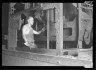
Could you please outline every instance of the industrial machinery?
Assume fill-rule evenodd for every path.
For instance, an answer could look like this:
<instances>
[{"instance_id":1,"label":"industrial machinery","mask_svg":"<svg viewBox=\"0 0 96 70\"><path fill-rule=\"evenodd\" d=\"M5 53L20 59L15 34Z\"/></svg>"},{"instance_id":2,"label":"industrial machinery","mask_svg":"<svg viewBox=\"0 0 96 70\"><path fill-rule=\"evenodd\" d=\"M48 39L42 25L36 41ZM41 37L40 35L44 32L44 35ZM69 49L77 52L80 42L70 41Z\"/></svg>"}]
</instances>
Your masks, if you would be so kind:
<instances>
[{"instance_id":1,"label":"industrial machinery","mask_svg":"<svg viewBox=\"0 0 96 70\"><path fill-rule=\"evenodd\" d=\"M10 3L9 14L9 19L8 38L8 46L6 50L3 49L3 53L8 54L16 56L26 58L33 59L37 61L43 61L45 62L57 64L65 66L80 66L89 67L93 67L93 61L92 56L93 46L92 42L93 38L93 25L93 5L91 2L87 2L87 1L83 3L24 3L20 4L20 3L17 4L17 8L13 8L16 7L16 3ZM46 28L45 31L38 35L34 35L35 45L36 43L37 48L32 48L31 50L27 47L24 45L24 41L22 37L22 28L26 23L26 17L31 16L29 15L33 16L35 13L40 18L36 18L35 21L34 25L32 26L34 30L39 31L44 27ZM38 10L40 15L37 13L36 13ZM21 9L19 8L23 6L23 8ZM18 9L19 9L19 11L15 10Z\"/></svg>"}]
</instances>

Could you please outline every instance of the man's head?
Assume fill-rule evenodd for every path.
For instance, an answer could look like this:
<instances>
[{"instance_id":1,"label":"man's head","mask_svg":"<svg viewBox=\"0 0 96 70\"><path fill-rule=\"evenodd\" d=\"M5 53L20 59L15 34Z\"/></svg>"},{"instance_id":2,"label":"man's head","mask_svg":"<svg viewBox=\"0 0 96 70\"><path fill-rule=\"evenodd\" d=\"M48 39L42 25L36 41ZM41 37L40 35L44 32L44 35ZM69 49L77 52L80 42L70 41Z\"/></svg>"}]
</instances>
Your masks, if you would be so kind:
<instances>
[{"instance_id":1,"label":"man's head","mask_svg":"<svg viewBox=\"0 0 96 70\"><path fill-rule=\"evenodd\" d=\"M34 18L30 16L31 17L28 17L27 21L29 22L27 23L33 25L34 21Z\"/></svg>"}]
</instances>

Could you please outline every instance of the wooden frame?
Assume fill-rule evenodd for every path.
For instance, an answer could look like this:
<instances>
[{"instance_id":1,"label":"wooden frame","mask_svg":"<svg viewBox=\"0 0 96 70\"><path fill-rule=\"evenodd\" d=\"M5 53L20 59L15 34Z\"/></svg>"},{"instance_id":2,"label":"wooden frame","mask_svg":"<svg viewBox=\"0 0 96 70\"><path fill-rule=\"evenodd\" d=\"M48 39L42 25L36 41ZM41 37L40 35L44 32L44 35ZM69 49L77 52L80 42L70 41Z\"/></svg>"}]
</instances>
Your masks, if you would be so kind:
<instances>
[{"instance_id":1,"label":"wooden frame","mask_svg":"<svg viewBox=\"0 0 96 70\"><path fill-rule=\"evenodd\" d=\"M55 9L56 12L55 12L55 18L56 18L55 28L56 28L56 50L57 50L57 53L55 53L60 56L60 55L63 55L64 50L63 50L63 23L64 21L63 21L65 18L63 17L63 3L52 3L52 4L50 4L50 6L47 7L47 5L43 7L43 10L47 10L47 49L51 50L49 48L49 9L52 9L52 8L57 8ZM12 46L10 45L11 43L10 41L12 41L11 35L10 35L11 33L10 32L11 30L14 30L14 29L10 29L11 28L9 23L9 28L10 30L9 30L9 45L8 45L9 47L13 47L14 46L16 48L16 46L14 46L14 44ZM20 18L20 15L21 13L15 14L14 16L11 16L12 19L16 18L17 17L17 18ZM33 10L33 9L26 10L22 12L23 13L30 10ZM14 31L12 33L15 32L14 39L16 35L16 31ZM15 41L15 39L14 40L15 45L16 45L17 40ZM19 25L18 24L20 24L20 22L17 24L17 28ZM16 30L19 28L15 29ZM40 50L42 50L41 48ZM20 20L20 19L17 19ZM43 6L43 4L42 5ZM48 3L49 4L49 3ZM14 23L13 23L14 24Z\"/></svg>"},{"instance_id":2,"label":"wooden frame","mask_svg":"<svg viewBox=\"0 0 96 70\"><path fill-rule=\"evenodd\" d=\"M56 14L56 20L58 21L56 22L56 49L57 49L58 53L55 54L60 55L61 54L61 51L63 49L63 39L62 38L63 38L63 3L59 3L57 4L57 3L50 5L53 8L55 7L56 8L56 13L55 14ZM19 20L20 21L20 15L21 13L16 14L14 16L10 16L10 20L9 20L9 39L8 39L8 42L9 44L8 44L8 49L12 48L11 49L14 48L15 49L17 45L16 44L17 44L17 39L15 39L15 37L17 38L17 36L16 36L16 32L18 30L20 22L16 22L16 23L14 23L14 21L18 21ZM49 48L49 11L47 7L47 49L51 50ZM14 24L17 24L15 25L16 28L14 28L12 29L12 25L11 24L13 24L14 27ZM12 38L12 34L14 34L13 38ZM25 12L30 10L23 11ZM54 7L52 5L54 5ZM31 9L32 11L33 9ZM60 47L58 47L59 45ZM50 10L50 7L49 7ZM12 43L12 42L14 42ZM13 43L15 43L13 44ZM56 5L55 4L56 4ZM44 9L45 9L45 8ZM23 12L22 12L23 13ZM13 20L12 20L13 19ZM13 21L14 20L14 21ZM11 22L10 21L11 21ZM13 22L12 22L13 21ZM18 23L18 24L17 23ZM16 26L17 26L17 27ZM14 32L15 32L15 33ZM42 50L42 49L41 50Z\"/></svg>"},{"instance_id":3,"label":"wooden frame","mask_svg":"<svg viewBox=\"0 0 96 70\"><path fill-rule=\"evenodd\" d=\"M9 35L8 40L8 50L3 50L2 52L3 54L7 54L13 56L21 57L30 59L34 59L34 60L47 62L61 65L68 66L82 66L89 65L93 65L92 62L93 61L88 61L77 59L72 59L71 57L67 58L65 57L67 56L61 56L64 54L62 53L69 50L67 50L63 49L63 22L65 21L62 21L66 18L63 17L63 3L52 3L54 4L50 4L47 8L47 4L43 9L44 10L48 10L47 13L47 20L49 20L49 10L47 9L54 8L55 6L56 10L55 14L56 18L56 24L55 22L56 33L56 49L49 49L49 21L47 21L47 31L48 29L47 34L47 49L42 48L44 49L36 48L32 49L31 51L26 48L27 50L22 49L24 48L19 48L19 49L18 51L17 45L16 32L19 28L20 18L21 17L20 14L25 12L28 11L33 10L33 8L31 9L29 9L14 15L9 17L9 32L8 37ZM10 20L14 20L17 22L12 21ZM77 52L77 48L75 51ZM72 50L70 53L73 52Z\"/></svg>"}]
</instances>

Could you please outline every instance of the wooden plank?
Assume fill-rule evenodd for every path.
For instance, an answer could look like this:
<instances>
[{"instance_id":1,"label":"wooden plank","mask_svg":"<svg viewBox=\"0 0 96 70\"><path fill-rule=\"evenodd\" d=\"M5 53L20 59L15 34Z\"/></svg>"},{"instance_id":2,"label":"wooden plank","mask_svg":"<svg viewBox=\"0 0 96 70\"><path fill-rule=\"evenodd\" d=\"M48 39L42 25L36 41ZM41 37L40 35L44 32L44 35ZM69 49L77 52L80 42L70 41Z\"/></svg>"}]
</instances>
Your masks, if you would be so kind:
<instances>
[{"instance_id":1,"label":"wooden plank","mask_svg":"<svg viewBox=\"0 0 96 70\"><path fill-rule=\"evenodd\" d=\"M81 60L76 58L72 58L64 56L57 56L51 55L41 54L37 53L39 54L35 53L26 52L18 51L13 51L3 50L2 53L4 55L8 55L16 57L19 57L31 60L41 61L50 63L55 64L61 65L64 66L93 66L93 65L92 61Z\"/></svg>"},{"instance_id":2,"label":"wooden plank","mask_svg":"<svg viewBox=\"0 0 96 70\"><path fill-rule=\"evenodd\" d=\"M47 10L47 49L49 49L49 10Z\"/></svg>"},{"instance_id":3,"label":"wooden plank","mask_svg":"<svg viewBox=\"0 0 96 70\"><path fill-rule=\"evenodd\" d=\"M33 3L33 7L35 7L35 3Z\"/></svg>"},{"instance_id":4,"label":"wooden plank","mask_svg":"<svg viewBox=\"0 0 96 70\"><path fill-rule=\"evenodd\" d=\"M18 47L17 46L16 51L19 51L28 52L41 54L52 55L56 55L57 52L56 49L52 49L40 48L32 48L31 50L27 47L25 47L21 46L23 47Z\"/></svg>"},{"instance_id":5,"label":"wooden plank","mask_svg":"<svg viewBox=\"0 0 96 70\"><path fill-rule=\"evenodd\" d=\"M56 37L57 39L56 40L57 44L56 47L57 45L56 49L58 50L58 55L62 55L63 45L63 3L59 3L56 11L57 13L56 12L57 17L57 21L58 21L56 24L56 35L57 33Z\"/></svg>"},{"instance_id":6,"label":"wooden plank","mask_svg":"<svg viewBox=\"0 0 96 70\"><path fill-rule=\"evenodd\" d=\"M12 27L13 25L11 24L13 24L11 20L13 19L10 20L9 18L9 23L8 36L8 49L15 48L16 46L16 38L15 40L16 36L16 35L14 27Z\"/></svg>"},{"instance_id":7,"label":"wooden plank","mask_svg":"<svg viewBox=\"0 0 96 70\"><path fill-rule=\"evenodd\" d=\"M14 49L14 51L17 46L17 29L19 29L20 17L20 15L17 15L17 16L13 18L11 16L9 19L9 23L8 36L8 49Z\"/></svg>"},{"instance_id":8,"label":"wooden plank","mask_svg":"<svg viewBox=\"0 0 96 70\"><path fill-rule=\"evenodd\" d=\"M9 14L9 18L8 27L8 47L10 47L10 43L9 45L10 41L10 16Z\"/></svg>"},{"instance_id":9,"label":"wooden plank","mask_svg":"<svg viewBox=\"0 0 96 70\"><path fill-rule=\"evenodd\" d=\"M49 63L38 61L32 60L19 57L7 55L3 54L2 57L2 66L59 66L56 64Z\"/></svg>"},{"instance_id":10,"label":"wooden plank","mask_svg":"<svg viewBox=\"0 0 96 70\"><path fill-rule=\"evenodd\" d=\"M78 42L78 48L82 48L82 41L80 41L81 35L82 37L81 33L82 29L81 24L81 16L82 18L81 13L82 15L81 11L82 13L81 8L81 3L78 3L79 16L78 19L79 17L79 35L78 39L79 37Z\"/></svg>"},{"instance_id":11,"label":"wooden plank","mask_svg":"<svg viewBox=\"0 0 96 70\"><path fill-rule=\"evenodd\" d=\"M60 55L62 55L62 52L61 52L63 49L63 21L64 23L63 18L63 3L60 3Z\"/></svg>"}]
</instances>

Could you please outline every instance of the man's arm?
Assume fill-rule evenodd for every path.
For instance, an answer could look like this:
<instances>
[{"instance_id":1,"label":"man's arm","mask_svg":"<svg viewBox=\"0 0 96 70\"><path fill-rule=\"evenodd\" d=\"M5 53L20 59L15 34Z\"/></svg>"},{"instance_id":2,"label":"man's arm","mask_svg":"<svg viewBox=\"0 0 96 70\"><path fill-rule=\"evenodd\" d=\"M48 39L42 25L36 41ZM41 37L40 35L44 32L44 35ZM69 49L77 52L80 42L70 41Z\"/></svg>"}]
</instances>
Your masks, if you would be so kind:
<instances>
[{"instance_id":1,"label":"man's arm","mask_svg":"<svg viewBox=\"0 0 96 70\"><path fill-rule=\"evenodd\" d=\"M45 28L42 28L42 30L37 32L38 31L33 30L34 35L35 34L39 34L44 31L45 31Z\"/></svg>"},{"instance_id":2,"label":"man's arm","mask_svg":"<svg viewBox=\"0 0 96 70\"><path fill-rule=\"evenodd\" d=\"M42 30L38 32L34 30L33 29L33 33L35 34L39 34L43 31Z\"/></svg>"}]
</instances>

